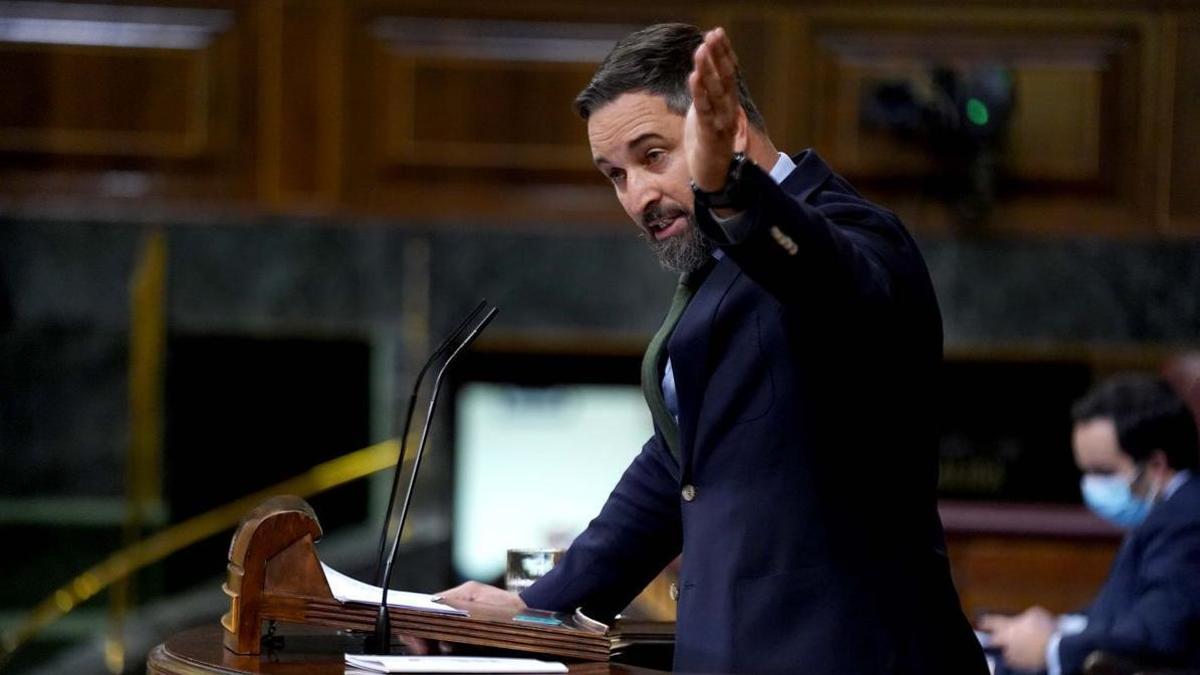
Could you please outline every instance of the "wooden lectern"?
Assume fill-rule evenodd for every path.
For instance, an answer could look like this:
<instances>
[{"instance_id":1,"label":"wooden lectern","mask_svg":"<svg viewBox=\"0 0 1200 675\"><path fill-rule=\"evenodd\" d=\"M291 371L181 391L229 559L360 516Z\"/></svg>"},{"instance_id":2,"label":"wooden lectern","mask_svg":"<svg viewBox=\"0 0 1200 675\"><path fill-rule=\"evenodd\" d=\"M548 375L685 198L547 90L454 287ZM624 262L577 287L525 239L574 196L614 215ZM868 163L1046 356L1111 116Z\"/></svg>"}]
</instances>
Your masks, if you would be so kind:
<instances>
[{"instance_id":1,"label":"wooden lectern","mask_svg":"<svg viewBox=\"0 0 1200 675\"><path fill-rule=\"evenodd\" d=\"M373 630L378 605L340 602L333 595L314 546L323 534L314 511L305 501L292 495L271 498L251 511L239 525L231 543L224 592L230 596L230 610L222 618L224 647L237 655L256 655L262 652L262 622L277 621L369 632ZM529 610L514 612L488 605L452 602L451 606L466 611L469 615L443 614L391 606L388 609L394 634L581 660L606 662L621 639L604 625L576 615Z\"/></svg>"},{"instance_id":2,"label":"wooden lectern","mask_svg":"<svg viewBox=\"0 0 1200 675\"><path fill-rule=\"evenodd\" d=\"M276 639L261 655L236 655L223 646L220 626L208 625L180 632L156 647L147 656L147 672L152 675L344 675L347 670L344 658L346 653L358 653L363 641L300 626L283 626L277 635L286 638L286 646ZM618 663L580 661L567 663L570 675L666 675L666 671Z\"/></svg>"}]
</instances>

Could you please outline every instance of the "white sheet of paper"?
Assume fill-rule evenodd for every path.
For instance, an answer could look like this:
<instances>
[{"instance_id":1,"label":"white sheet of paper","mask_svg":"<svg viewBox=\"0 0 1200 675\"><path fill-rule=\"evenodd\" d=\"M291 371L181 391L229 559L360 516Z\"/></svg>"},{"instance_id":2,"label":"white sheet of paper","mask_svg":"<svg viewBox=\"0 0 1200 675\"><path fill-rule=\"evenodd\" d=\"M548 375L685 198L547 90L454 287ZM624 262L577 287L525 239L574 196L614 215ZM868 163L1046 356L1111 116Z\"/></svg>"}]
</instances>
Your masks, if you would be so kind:
<instances>
[{"instance_id":1,"label":"white sheet of paper","mask_svg":"<svg viewBox=\"0 0 1200 675\"><path fill-rule=\"evenodd\" d=\"M337 571L322 562L323 569L334 597L339 601L369 604L378 606L381 596L381 588L359 581ZM388 591L388 605L392 606L446 614L454 614L467 617L468 612L433 601L433 595L393 590Z\"/></svg>"},{"instance_id":2,"label":"white sheet of paper","mask_svg":"<svg viewBox=\"0 0 1200 675\"><path fill-rule=\"evenodd\" d=\"M565 673L569 670L564 663L528 659L506 658L440 656L395 656L359 655L345 654L345 661L347 665L370 672L385 673Z\"/></svg>"}]
</instances>

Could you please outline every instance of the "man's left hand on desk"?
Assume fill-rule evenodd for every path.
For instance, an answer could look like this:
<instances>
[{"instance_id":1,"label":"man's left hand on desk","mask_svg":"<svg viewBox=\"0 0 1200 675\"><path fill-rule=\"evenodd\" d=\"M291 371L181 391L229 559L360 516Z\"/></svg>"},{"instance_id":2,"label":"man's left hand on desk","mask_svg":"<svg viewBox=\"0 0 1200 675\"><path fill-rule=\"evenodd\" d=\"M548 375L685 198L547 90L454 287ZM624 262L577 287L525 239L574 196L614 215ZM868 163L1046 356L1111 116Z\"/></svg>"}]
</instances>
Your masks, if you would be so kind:
<instances>
[{"instance_id":1,"label":"man's left hand on desk","mask_svg":"<svg viewBox=\"0 0 1200 675\"><path fill-rule=\"evenodd\" d=\"M515 611L524 610L526 606L517 593L473 581L469 581L458 586L435 595L436 600L452 606L457 602L462 602L494 605ZM448 644L411 636L402 636L401 641L407 653L413 655L446 654L452 650Z\"/></svg>"},{"instance_id":2,"label":"man's left hand on desk","mask_svg":"<svg viewBox=\"0 0 1200 675\"><path fill-rule=\"evenodd\" d=\"M525 610L527 606L517 593L474 581L468 581L458 586L435 595L436 600L452 606L457 602L477 603L497 606L515 611Z\"/></svg>"}]
</instances>

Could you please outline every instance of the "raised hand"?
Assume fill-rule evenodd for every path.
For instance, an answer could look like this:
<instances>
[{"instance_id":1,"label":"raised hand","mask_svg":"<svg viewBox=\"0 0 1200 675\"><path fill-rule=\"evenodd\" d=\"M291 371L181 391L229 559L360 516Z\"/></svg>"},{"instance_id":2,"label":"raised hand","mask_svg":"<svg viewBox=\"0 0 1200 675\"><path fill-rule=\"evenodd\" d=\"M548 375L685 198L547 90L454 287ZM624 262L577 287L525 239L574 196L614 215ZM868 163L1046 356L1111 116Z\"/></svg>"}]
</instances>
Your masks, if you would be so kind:
<instances>
[{"instance_id":1,"label":"raised hand","mask_svg":"<svg viewBox=\"0 0 1200 675\"><path fill-rule=\"evenodd\" d=\"M710 192L720 190L724 185L731 158L735 151L744 150L746 142L746 118L739 101L736 82L737 60L730 41L723 28L719 27L706 33L703 42L694 53L694 68L688 79L688 86L693 101L686 118L684 142L690 176L699 188Z\"/></svg>"}]
</instances>

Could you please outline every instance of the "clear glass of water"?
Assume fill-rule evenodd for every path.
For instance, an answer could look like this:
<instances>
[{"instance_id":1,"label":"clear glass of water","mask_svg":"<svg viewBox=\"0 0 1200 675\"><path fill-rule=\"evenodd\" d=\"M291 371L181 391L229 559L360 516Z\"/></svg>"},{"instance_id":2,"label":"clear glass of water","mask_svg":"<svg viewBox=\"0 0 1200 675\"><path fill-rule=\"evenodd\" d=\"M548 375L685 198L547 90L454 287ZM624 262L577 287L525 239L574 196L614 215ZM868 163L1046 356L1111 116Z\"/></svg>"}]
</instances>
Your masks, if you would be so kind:
<instances>
[{"instance_id":1,"label":"clear glass of water","mask_svg":"<svg viewBox=\"0 0 1200 675\"><path fill-rule=\"evenodd\" d=\"M507 558L505 582L507 591L522 592L547 573L560 561L564 550L555 548L517 548L507 550Z\"/></svg>"}]
</instances>

